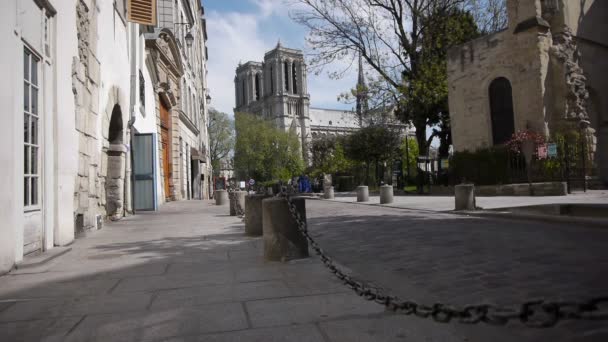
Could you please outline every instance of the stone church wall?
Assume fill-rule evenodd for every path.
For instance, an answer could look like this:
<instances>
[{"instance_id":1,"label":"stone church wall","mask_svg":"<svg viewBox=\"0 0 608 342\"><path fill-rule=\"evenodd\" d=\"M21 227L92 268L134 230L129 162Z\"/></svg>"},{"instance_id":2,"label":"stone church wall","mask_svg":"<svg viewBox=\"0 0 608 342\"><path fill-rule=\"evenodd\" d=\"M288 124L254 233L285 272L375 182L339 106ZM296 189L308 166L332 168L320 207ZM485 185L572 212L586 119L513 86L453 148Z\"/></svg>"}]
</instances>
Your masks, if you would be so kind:
<instances>
[{"instance_id":1,"label":"stone church wall","mask_svg":"<svg viewBox=\"0 0 608 342\"><path fill-rule=\"evenodd\" d=\"M449 103L454 144L455 150L473 150L492 145L492 132L489 97L489 85L495 78L506 77L511 84L514 108L515 131L530 128L541 132L545 131L543 97L544 90L543 79L546 75L548 60L542 59L539 52L548 49L550 39L533 28L527 31L515 34L509 29L469 42L449 50L448 65Z\"/></svg>"}]
</instances>

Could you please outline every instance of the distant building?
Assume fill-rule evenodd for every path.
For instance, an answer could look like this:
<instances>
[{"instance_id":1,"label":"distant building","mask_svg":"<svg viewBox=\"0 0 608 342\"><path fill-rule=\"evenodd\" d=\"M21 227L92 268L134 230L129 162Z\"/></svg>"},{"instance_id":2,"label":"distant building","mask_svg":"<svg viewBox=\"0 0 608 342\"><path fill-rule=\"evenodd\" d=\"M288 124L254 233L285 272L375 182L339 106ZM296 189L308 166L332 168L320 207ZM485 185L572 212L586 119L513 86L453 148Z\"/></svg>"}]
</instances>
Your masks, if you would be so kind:
<instances>
[{"instance_id":1,"label":"distant building","mask_svg":"<svg viewBox=\"0 0 608 342\"><path fill-rule=\"evenodd\" d=\"M304 159L308 164L310 160L308 152L313 139L329 135L343 135L361 128L361 115L368 110L366 93L360 92L357 96L356 111L317 108L310 108L310 96L307 91L307 83L306 66L303 54L301 50L285 48L278 43L276 48L266 53L262 63L250 61L237 67L235 78L235 112L243 112L253 114L274 121L276 127L286 130L294 130L300 138ZM359 59L359 71L358 88L365 87L365 83L362 70L361 59ZM405 130L406 126L393 119L392 124Z\"/></svg>"}]
</instances>

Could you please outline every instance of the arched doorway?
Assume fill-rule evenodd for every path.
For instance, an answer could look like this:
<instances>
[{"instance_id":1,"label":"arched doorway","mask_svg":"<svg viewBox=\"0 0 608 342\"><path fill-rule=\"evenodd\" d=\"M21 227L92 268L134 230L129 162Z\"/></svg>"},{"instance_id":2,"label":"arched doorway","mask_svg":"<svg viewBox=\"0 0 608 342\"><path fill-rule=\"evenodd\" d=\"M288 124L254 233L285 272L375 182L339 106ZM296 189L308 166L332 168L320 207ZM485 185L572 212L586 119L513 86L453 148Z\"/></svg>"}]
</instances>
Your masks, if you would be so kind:
<instances>
[{"instance_id":1,"label":"arched doorway","mask_svg":"<svg viewBox=\"0 0 608 342\"><path fill-rule=\"evenodd\" d=\"M106 215L112 219L116 219L122 217L124 213L124 188L126 157L126 149L124 145L124 130L121 107L117 104L113 107L108 130L108 141L109 145L107 153L108 157L106 179Z\"/></svg>"},{"instance_id":2,"label":"arched doorway","mask_svg":"<svg viewBox=\"0 0 608 342\"><path fill-rule=\"evenodd\" d=\"M509 80L503 77L493 79L489 87L490 112L491 116L492 132L493 145L498 145L506 143L511 137L515 131L514 124L514 119L512 93L512 89Z\"/></svg>"}]
</instances>

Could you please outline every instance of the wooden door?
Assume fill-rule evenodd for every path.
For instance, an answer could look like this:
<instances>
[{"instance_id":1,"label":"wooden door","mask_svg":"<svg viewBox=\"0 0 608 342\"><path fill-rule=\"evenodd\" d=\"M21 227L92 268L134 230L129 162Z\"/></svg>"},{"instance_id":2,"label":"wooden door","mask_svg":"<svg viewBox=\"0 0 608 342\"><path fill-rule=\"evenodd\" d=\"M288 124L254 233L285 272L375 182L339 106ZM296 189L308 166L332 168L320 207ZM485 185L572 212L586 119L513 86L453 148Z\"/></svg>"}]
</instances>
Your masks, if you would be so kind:
<instances>
[{"instance_id":1,"label":"wooden door","mask_svg":"<svg viewBox=\"0 0 608 342\"><path fill-rule=\"evenodd\" d=\"M161 97L160 102L160 115L161 137L161 154L163 158L163 178L165 197L167 199L171 198L171 187L170 183L171 175L171 160L170 127L171 119L169 114L169 110Z\"/></svg>"}]
</instances>

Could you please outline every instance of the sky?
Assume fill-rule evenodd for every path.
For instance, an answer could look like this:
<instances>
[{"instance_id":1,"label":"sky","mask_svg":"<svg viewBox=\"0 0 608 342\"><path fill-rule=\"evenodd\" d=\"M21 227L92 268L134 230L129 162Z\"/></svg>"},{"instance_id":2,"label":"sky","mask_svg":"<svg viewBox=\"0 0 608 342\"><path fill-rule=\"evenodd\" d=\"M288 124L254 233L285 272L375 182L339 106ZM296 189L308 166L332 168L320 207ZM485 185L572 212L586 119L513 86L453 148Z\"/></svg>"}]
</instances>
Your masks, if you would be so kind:
<instances>
[{"instance_id":1,"label":"sky","mask_svg":"<svg viewBox=\"0 0 608 342\"><path fill-rule=\"evenodd\" d=\"M284 0L202 0L207 20L208 39L207 43L209 55L207 80L212 99L211 106L232 116L235 103L234 77L236 68L240 62L255 61L262 61L265 52L274 48L280 38L282 46L308 51L305 40L307 29L291 20L289 14L294 5ZM328 69L320 75L308 74L308 90L312 107L340 109L353 109L353 104L346 104L338 102L337 98L339 94L346 92L355 87L357 70L353 69L339 80L330 79L327 75Z\"/></svg>"}]
</instances>

